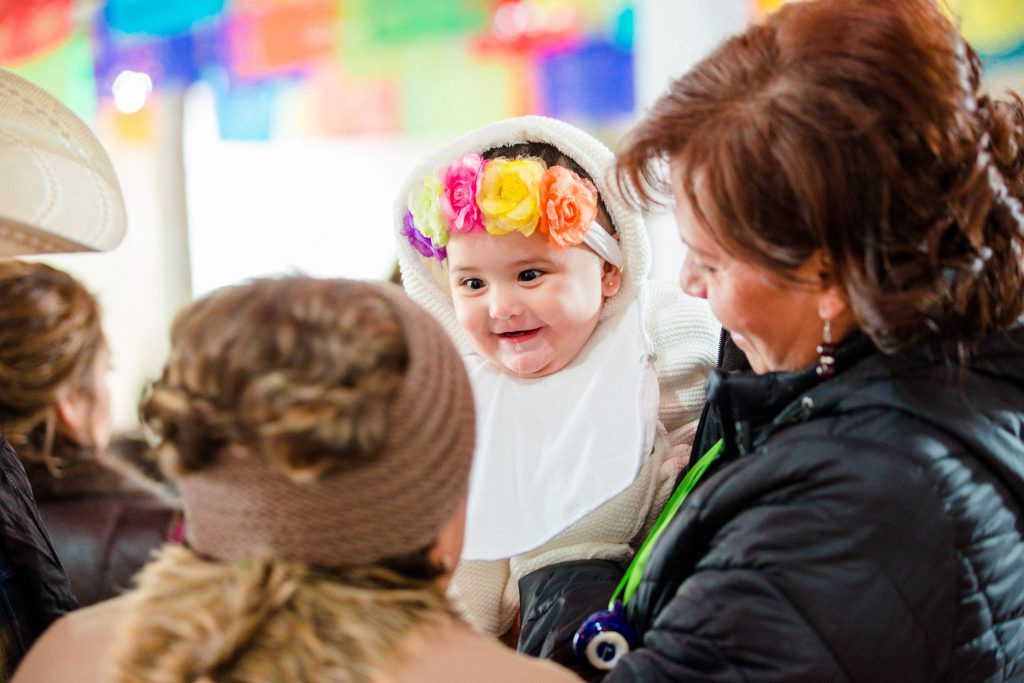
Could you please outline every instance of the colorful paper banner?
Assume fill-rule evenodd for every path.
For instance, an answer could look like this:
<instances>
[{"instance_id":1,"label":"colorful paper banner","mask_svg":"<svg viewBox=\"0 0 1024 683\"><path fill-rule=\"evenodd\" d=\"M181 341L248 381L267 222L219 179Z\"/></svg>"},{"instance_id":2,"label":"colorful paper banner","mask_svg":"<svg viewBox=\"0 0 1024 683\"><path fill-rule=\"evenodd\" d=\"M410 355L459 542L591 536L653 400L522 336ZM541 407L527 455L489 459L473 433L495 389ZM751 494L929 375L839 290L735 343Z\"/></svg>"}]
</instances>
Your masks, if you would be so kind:
<instances>
[{"instance_id":1,"label":"colorful paper banner","mask_svg":"<svg viewBox=\"0 0 1024 683\"><path fill-rule=\"evenodd\" d=\"M197 23L218 16L224 10L225 0L106 0L103 16L108 27L119 32L155 36L173 36L186 32Z\"/></svg>"},{"instance_id":2,"label":"colorful paper banner","mask_svg":"<svg viewBox=\"0 0 1024 683\"><path fill-rule=\"evenodd\" d=\"M549 116L577 121L604 121L633 115L635 105L634 78L632 53L604 40L592 40L573 47L549 51L541 55L539 62L539 81L542 111Z\"/></svg>"},{"instance_id":3,"label":"colorful paper banner","mask_svg":"<svg viewBox=\"0 0 1024 683\"><path fill-rule=\"evenodd\" d=\"M371 32L378 41L394 44L417 39L465 34L481 30L486 26L488 3L484 0L350 0L353 13L365 19Z\"/></svg>"},{"instance_id":4,"label":"colorful paper banner","mask_svg":"<svg viewBox=\"0 0 1024 683\"><path fill-rule=\"evenodd\" d=\"M69 38L74 27L70 18L73 0L0 0L0 59L6 63L26 60L55 47Z\"/></svg>"},{"instance_id":5,"label":"colorful paper banner","mask_svg":"<svg viewBox=\"0 0 1024 683\"><path fill-rule=\"evenodd\" d=\"M408 135L421 137L428 136L449 136L467 131L494 120L525 113L519 107L522 101L521 91L526 87L519 61L500 57L487 58L476 55L465 46L440 43L424 47L420 52L410 55L410 61L401 74L403 131Z\"/></svg>"},{"instance_id":6,"label":"colorful paper banner","mask_svg":"<svg viewBox=\"0 0 1024 683\"><path fill-rule=\"evenodd\" d=\"M397 82L387 79L352 78L335 65L325 66L314 72L311 85L321 134L329 136L353 136L364 135L393 136L401 133L401 120L399 114L400 91Z\"/></svg>"},{"instance_id":7,"label":"colorful paper banner","mask_svg":"<svg viewBox=\"0 0 1024 683\"><path fill-rule=\"evenodd\" d=\"M93 122L97 104L96 86L94 78L92 45L87 30L76 30L68 40L55 48L37 56L30 61L19 64L4 64L5 67L31 81L54 94L82 119L88 122Z\"/></svg>"},{"instance_id":8,"label":"colorful paper banner","mask_svg":"<svg viewBox=\"0 0 1024 683\"><path fill-rule=\"evenodd\" d=\"M339 9L337 0L301 0L291 3L270 3L253 0L239 0L233 8L233 13L228 24L228 37L231 54L231 66L235 74L245 77L260 77L276 75L304 67L318 59L335 57Z\"/></svg>"},{"instance_id":9,"label":"colorful paper banner","mask_svg":"<svg viewBox=\"0 0 1024 683\"><path fill-rule=\"evenodd\" d=\"M218 125L221 138L227 140L269 140L275 122L276 104L281 89L287 85L287 81L277 80L270 80L259 82L246 82L230 78L227 72L222 71L206 73L206 79L212 86L215 97Z\"/></svg>"}]
</instances>

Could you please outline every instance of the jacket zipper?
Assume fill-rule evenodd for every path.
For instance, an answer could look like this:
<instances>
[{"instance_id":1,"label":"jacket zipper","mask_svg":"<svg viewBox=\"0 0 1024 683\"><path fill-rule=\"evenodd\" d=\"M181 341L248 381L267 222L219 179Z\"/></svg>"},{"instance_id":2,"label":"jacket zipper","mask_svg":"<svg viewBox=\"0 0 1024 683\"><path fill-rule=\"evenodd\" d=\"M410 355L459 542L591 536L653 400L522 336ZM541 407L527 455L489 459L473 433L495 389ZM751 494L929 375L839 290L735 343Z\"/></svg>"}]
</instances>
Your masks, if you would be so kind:
<instances>
[{"instance_id":1,"label":"jacket zipper","mask_svg":"<svg viewBox=\"0 0 1024 683\"><path fill-rule=\"evenodd\" d=\"M6 469L3 469L4 478L8 484L18 497L22 505L28 509L30 514L37 529L45 540L51 556L63 573L65 571L57 554L47 531L34 504L27 504L31 501L22 491Z\"/></svg>"}]
</instances>

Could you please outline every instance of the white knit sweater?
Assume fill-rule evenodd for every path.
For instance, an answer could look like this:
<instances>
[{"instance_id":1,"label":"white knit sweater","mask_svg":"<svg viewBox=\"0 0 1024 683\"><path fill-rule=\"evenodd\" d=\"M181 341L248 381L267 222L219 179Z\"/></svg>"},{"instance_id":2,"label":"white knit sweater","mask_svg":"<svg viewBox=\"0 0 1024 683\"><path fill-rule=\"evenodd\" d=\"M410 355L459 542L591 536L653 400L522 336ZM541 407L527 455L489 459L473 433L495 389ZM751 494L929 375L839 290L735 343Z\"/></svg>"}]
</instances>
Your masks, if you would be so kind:
<instances>
[{"instance_id":1,"label":"white knit sweater","mask_svg":"<svg viewBox=\"0 0 1024 683\"><path fill-rule=\"evenodd\" d=\"M535 550L505 560L464 562L459 565L452 582L452 595L468 620L483 632L498 635L508 631L519 608L518 579L537 569L564 561L598 559L627 562L644 539L668 497L679 472L689 460L691 442L704 401L704 379L716 362L719 327L704 302L684 295L674 283L649 282L647 288L644 323L657 359L660 398L658 430L654 450L630 486Z\"/></svg>"}]
</instances>

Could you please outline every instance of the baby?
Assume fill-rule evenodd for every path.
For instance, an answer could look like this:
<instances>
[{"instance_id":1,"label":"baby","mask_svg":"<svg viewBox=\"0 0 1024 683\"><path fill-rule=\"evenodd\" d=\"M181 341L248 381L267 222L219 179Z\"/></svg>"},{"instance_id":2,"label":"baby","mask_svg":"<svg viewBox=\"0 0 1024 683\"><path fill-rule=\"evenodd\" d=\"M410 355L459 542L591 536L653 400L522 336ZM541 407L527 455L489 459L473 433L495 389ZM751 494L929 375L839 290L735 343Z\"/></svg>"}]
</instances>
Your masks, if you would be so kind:
<instances>
[{"instance_id":1,"label":"baby","mask_svg":"<svg viewBox=\"0 0 1024 683\"><path fill-rule=\"evenodd\" d=\"M477 444L471 477L463 558L452 584L469 620L485 632L502 635L513 626L519 607L518 581L532 571L563 562L600 559L626 564L656 517L687 460L695 422L703 405L703 378L714 365L719 328L702 301L684 296L675 284L646 282L651 256L640 214L617 193L612 176L614 155L596 139L564 122L532 115L495 123L453 141L412 174L400 196L396 220L402 276L408 294L441 322L463 350L477 405Z\"/></svg>"}]
</instances>

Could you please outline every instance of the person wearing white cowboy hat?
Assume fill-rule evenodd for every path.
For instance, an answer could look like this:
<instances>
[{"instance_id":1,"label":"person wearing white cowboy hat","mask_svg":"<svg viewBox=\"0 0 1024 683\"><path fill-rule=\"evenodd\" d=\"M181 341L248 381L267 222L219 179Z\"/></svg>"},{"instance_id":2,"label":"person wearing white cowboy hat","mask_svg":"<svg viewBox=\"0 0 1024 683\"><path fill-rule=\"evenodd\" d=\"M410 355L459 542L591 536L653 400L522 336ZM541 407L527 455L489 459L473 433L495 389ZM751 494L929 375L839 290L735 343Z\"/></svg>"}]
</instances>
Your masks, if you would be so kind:
<instances>
[{"instance_id":1,"label":"person wearing white cowboy hat","mask_svg":"<svg viewBox=\"0 0 1024 683\"><path fill-rule=\"evenodd\" d=\"M110 159L99 141L86 124L51 94L9 71L0 69L0 190L0 257L36 254L110 250L119 244L125 234L126 212L120 186Z\"/></svg>"},{"instance_id":2,"label":"person wearing white cowboy hat","mask_svg":"<svg viewBox=\"0 0 1024 683\"><path fill-rule=\"evenodd\" d=\"M125 234L126 212L120 186L109 157L88 126L51 94L9 71L0 68L0 258L60 252L103 251L116 247ZM0 436L0 572L5 577L0 584L0 598L11 607L0 615L0 680L7 679L34 640L54 619L78 606L62 566L39 515L23 468L10 445Z\"/></svg>"},{"instance_id":3,"label":"person wearing white cowboy hat","mask_svg":"<svg viewBox=\"0 0 1024 683\"><path fill-rule=\"evenodd\" d=\"M703 303L682 294L673 283L649 282L650 250L642 218L618 192L611 175L615 156L605 145L573 125L537 115L499 121L456 139L412 170L398 198L393 222L403 283L409 295L439 320L463 351L477 401L478 440L470 487L466 542L453 585L468 619L484 632L512 637L518 608L522 625L520 650L546 656L536 605L545 601L544 611L576 610L582 618L609 597L644 530L654 521L688 455L694 427L704 402L703 379L714 364L719 327ZM559 601L532 599L530 584L562 585L574 594ZM516 182L524 190L522 204L502 218L492 218L489 210L513 195ZM572 287L588 301L587 311L573 309ZM510 304L507 316L499 311L501 297ZM581 582L593 585L592 590L578 590Z\"/></svg>"}]
</instances>

